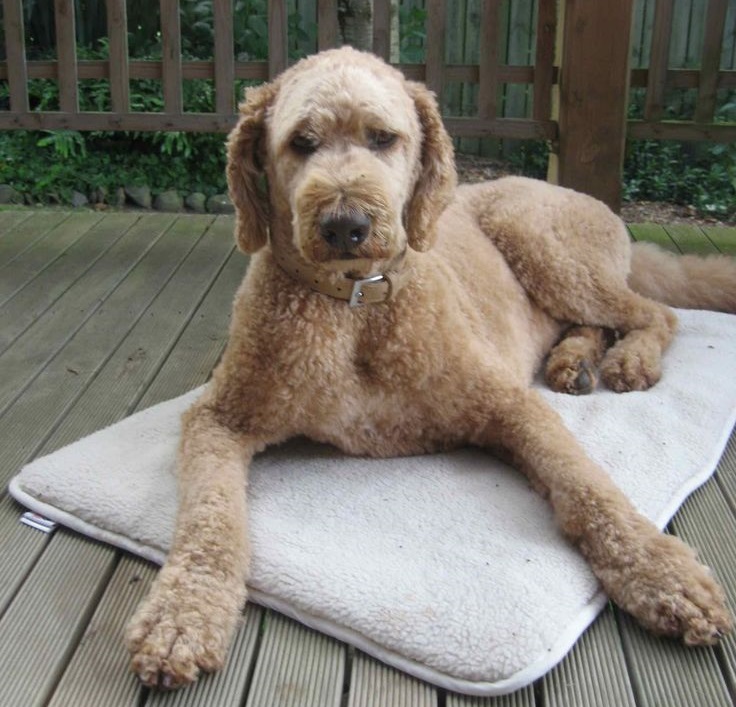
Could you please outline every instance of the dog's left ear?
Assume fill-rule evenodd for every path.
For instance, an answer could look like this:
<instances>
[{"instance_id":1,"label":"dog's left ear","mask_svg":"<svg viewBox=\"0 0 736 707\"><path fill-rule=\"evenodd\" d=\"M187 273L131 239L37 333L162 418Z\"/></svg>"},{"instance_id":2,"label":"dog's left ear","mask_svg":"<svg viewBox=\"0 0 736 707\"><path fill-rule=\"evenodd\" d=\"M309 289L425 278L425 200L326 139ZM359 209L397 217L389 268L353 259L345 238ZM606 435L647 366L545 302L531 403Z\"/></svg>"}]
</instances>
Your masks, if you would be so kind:
<instances>
[{"instance_id":1,"label":"dog's left ear","mask_svg":"<svg viewBox=\"0 0 736 707\"><path fill-rule=\"evenodd\" d=\"M270 83L247 89L245 101L239 105L241 118L228 137L227 176L230 197L236 209L236 223L235 236L238 247L245 253L254 253L266 244L269 220L269 195L264 187L265 139L266 114L277 93L276 84Z\"/></svg>"},{"instance_id":2,"label":"dog's left ear","mask_svg":"<svg viewBox=\"0 0 736 707\"><path fill-rule=\"evenodd\" d=\"M409 244L414 250L425 251L432 247L436 238L436 221L451 199L456 186L457 178L454 162L454 152L451 140L445 129L434 94L420 83L407 81L407 88L414 101L416 111L420 121L423 135L421 151L421 162L413 193L405 212L405 224Z\"/></svg>"}]
</instances>

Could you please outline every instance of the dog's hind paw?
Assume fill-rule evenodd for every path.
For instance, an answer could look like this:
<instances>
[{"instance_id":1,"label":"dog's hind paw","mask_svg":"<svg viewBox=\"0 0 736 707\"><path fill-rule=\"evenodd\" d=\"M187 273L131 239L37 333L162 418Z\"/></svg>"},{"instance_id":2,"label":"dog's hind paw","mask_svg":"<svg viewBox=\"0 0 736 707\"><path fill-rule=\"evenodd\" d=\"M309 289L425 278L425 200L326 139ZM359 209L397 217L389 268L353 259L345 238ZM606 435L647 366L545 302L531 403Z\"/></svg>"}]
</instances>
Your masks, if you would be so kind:
<instances>
[{"instance_id":1,"label":"dog's hind paw","mask_svg":"<svg viewBox=\"0 0 736 707\"><path fill-rule=\"evenodd\" d=\"M661 353L653 346L646 346L644 341L638 347L628 346L629 341L625 339L615 346L606 354L601 365L601 377L605 386L616 392L645 391L655 384L661 379Z\"/></svg>"},{"instance_id":2,"label":"dog's hind paw","mask_svg":"<svg viewBox=\"0 0 736 707\"><path fill-rule=\"evenodd\" d=\"M585 360L580 361L566 362L558 358L549 361L545 371L545 380L552 391L574 395L583 395L591 393L597 385L597 376L595 367Z\"/></svg>"}]
</instances>

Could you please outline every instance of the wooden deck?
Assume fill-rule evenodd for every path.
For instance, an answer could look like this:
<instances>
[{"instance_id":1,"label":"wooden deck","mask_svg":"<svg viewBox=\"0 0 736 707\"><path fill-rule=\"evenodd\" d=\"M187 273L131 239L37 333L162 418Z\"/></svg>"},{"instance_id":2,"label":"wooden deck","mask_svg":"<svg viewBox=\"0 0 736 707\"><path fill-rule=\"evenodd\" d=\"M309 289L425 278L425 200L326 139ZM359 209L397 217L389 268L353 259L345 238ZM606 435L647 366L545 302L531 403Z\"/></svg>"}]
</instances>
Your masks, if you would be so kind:
<instances>
[{"instance_id":1,"label":"wooden deck","mask_svg":"<svg viewBox=\"0 0 736 707\"><path fill-rule=\"evenodd\" d=\"M226 670L182 692L161 695L141 688L129 672L121 638L126 620L151 581L156 569L142 560L60 529L48 536L19 524L20 507L3 492L0 511L0 706L219 705L329 707L627 706L712 707L732 705L736 690L736 641L732 635L714 649L685 649L676 643L650 637L612 607L606 610L561 664L533 686L504 698L475 699L444 692L379 664L358 651L254 605L249 605ZM3 487L23 464L148 405L181 394L204 381L224 346L232 297L247 260L232 249L232 218L131 213L40 211L0 211L0 471ZM714 479L694 494L672 522L671 529L699 548L726 586L736 607L736 436L732 438ZM736 252L736 228L635 226L632 234L684 252Z\"/></svg>"}]
</instances>

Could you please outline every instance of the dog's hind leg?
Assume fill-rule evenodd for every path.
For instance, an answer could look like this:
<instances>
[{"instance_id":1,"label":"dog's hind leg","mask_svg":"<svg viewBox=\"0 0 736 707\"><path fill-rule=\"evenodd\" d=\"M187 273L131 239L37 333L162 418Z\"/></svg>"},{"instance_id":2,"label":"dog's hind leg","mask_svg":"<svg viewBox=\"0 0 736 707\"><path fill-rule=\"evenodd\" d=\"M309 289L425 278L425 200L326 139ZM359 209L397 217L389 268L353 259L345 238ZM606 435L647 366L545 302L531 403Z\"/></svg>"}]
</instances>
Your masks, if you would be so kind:
<instances>
[{"instance_id":1,"label":"dog's hind leg","mask_svg":"<svg viewBox=\"0 0 736 707\"><path fill-rule=\"evenodd\" d=\"M595 389L598 377L597 371L605 352L611 343L613 333L600 327L574 326L567 330L561 339L550 352L545 367L545 379L550 388L554 391L576 395L587 394Z\"/></svg>"}]
</instances>

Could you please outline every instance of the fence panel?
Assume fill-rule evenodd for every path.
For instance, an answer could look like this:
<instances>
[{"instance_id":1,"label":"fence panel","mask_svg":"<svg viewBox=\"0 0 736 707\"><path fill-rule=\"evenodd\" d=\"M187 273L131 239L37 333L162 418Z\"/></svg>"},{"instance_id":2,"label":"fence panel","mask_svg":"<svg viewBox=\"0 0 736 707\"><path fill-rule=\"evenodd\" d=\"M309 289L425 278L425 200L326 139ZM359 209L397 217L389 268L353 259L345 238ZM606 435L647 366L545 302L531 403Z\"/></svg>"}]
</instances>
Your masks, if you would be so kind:
<instances>
[{"instance_id":1,"label":"fence panel","mask_svg":"<svg viewBox=\"0 0 736 707\"><path fill-rule=\"evenodd\" d=\"M78 60L74 33L90 37L100 18L74 17L74 0L54 0L56 58L26 60L22 0L2 0L6 56L0 63L0 88L5 94L6 110L0 110L0 129L159 130L226 132L234 123L236 82L268 80L287 67L298 51L339 45L341 39L337 0L272 0L268 3L267 52L244 61L235 58L236 4L231 0L213 1L211 58L183 58L179 0L159 0L162 59L156 60L129 57L126 0L106 0L109 56L94 60ZM558 122L552 115L552 91L561 70L571 85L590 86L579 106L568 100L563 128L565 145L586 144L594 127L604 136L606 123L620 121L621 98L597 89L609 79L602 74L594 80L586 57L570 47L559 48L558 1L548 0L402 0L404 16L414 9L413 21L425 11L424 38L409 62L397 54L395 0L373 0L372 39L374 51L398 65L408 78L426 81L448 108L446 128L457 138L543 139L558 145ZM726 123L719 111L725 95L736 93L736 9L732 0L621 0L614 9L603 2L585 10L600 20L604 34L608 16L631 22L634 50L629 68L624 57L612 71L630 77L630 85L643 96L642 119L627 122L628 137L736 141L736 123ZM131 110L131 82L137 79L162 80L164 109L158 113ZM194 114L184 104L184 82L195 78L215 81L213 111ZM80 110L80 81L87 79L109 81L111 109L105 113ZM59 111L30 110L28 81L39 78L58 82ZM692 96L693 120L664 121L665 107L675 91ZM568 170L595 160L612 174L619 174L617 160L604 158L606 138L600 138L598 152L567 161ZM289 7L303 12L313 34L289 39ZM558 0L567 10L580 11L580 0ZM157 19L137 15L136 23L152 29ZM591 114L580 106L591 105L591 96L597 96L597 106ZM567 57L560 67L555 66L554 56ZM621 30L617 40L623 44L628 30ZM581 173L575 179L589 187ZM625 81L615 90L625 91Z\"/></svg>"}]
</instances>

